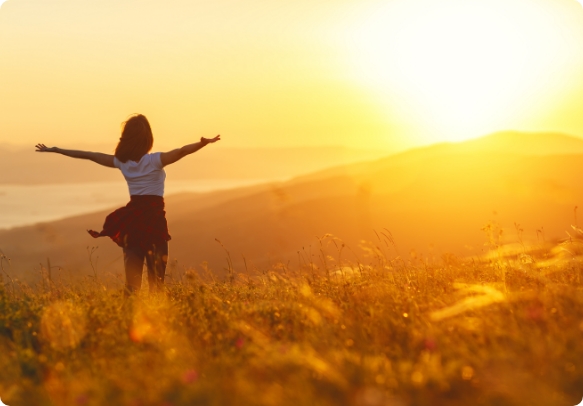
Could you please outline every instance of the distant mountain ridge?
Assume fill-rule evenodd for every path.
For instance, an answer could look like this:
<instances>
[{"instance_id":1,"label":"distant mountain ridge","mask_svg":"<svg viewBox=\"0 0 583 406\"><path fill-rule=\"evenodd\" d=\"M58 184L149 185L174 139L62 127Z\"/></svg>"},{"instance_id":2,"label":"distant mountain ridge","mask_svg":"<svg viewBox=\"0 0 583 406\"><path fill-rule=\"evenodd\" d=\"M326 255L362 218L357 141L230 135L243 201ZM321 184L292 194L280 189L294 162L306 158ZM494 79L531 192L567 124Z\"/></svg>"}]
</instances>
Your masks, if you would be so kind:
<instances>
[{"instance_id":1,"label":"distant mountain ridge","mask_svg":"<svg viewBox=\"0 0 583 406\"><path fill-rule=\"evenodd\" d=\"M292 181L300 181L342 174L347 174L351 176L356 176L361 173L373 170L380 170L385 166L393 166L401 162L407 162L422 161L436 154L452 154L485 153L489 152L506 154L539 156L550 155L574 155L583 154L583 139L561 133L534 133L514 131L501 131L481 137L459 142L445 142L414 148L373 160L335 167L326 169L299 177Z\"/></svg>"},{"instance_id":2,"label":"distant mountain ridge","mask_svg":"<svg viewBox=\"0 0 583 406\"><path fill-rule=\"evenodd\" d=\"M167 197L168 220L171 236L171 259L175 270L198 266L204 260L216 274L223 274L226 263L226 253L214 239L219 239L227 249L236 271L243 272L247 269L267 269L276 263L297 264L299 255L312 255L320 249L317 237L330 233L343 240L357 256L346 253L344 258L354 261L373 261L359 248L365 240L378 245L376 230L390 230L396 246L386 248L404 260L422 257L427 261L437 261L445 253L466 256L483 254L489 238L481 228L492 221L503 230L502 241L509 242L560 239L577 221L575 207L583 207L583 153L577 151L583 141L562 135L543 135L532 137L514 133L499 133L484 138L453 144L442 144L416 149L370 161L334 167L290 180L235 190L201 194L186 194ZM87 246L99 245L100 271L121 273L123 268L120 250L111 241L91 239L84 230L102 225L106 211L19 229L0 231L0 249L13 260L13 268L28 272L47 258L71 272L88 272ZM325 249L334 252L335 248L327 243ZM524 231L518 237L515 224Z\"/></svg>"},{"instance_id":3,"label":"distant mountain ridge","mask_svg":"<svg viewBox=\"0 0 583 406\"><path fill-rule=\"evenodd\" d=\"M469 152L473 151L488 152L498 152L513 153L527 155L548 155L579 154L583 153L583 139L562 133L523 132L513 131L503 131L486 136L454 144L453 148L460 152Z\"/></svg>"}]
</instances>

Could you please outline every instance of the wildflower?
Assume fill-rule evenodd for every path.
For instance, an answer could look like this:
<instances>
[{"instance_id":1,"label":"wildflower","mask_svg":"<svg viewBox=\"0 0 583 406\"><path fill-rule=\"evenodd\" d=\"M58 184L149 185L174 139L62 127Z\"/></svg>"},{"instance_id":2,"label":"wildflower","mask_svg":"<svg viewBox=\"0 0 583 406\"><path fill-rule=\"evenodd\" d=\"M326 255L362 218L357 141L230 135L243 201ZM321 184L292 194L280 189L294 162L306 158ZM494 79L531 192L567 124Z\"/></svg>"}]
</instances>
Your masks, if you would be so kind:
<instances>
[{"instance_id":1,"label":"wildflower","mask_svg":"<svg viewBox=\"0 0 583 406\"><path fill-rule=\"evenodd\" d=\"M540 303L536 303L529 306L526 310L526 318L533 321L541 321L544 317L544 308Z\"/></svg>"},{"instance_id":2,"label":"wildflower","mask_svg":"<svg viewBox=\"0 0 583 406\"><path fill-rule=\"evenodd\" d=\"M436 350L437 346L437 344L435 340L431 338L429 338L424 341L424 348L428 351L432 352Z\"/></svg>"},{"instance_id":3,"label":"wildflower","mask_svg":"<svg viewBox=\"0 0 583 406\"><path fill-rule=\"evenodd\" d=\"M84 405L88 403L88 397L86 394L82 394L82 395L77 396L76 400L76 404L79 405Z\"/></svg>"},{"instance_id":4,"label":"wildflower","mask_svg":"<svg viewBox=\"0 0 583 406\"><path fill-rule=\"evenodd\" d=\"M198 380L198 373L195 369L190 369L185 372L182 377L182 382L185 384L190 384Z\"/></svg>"}]
</instances>

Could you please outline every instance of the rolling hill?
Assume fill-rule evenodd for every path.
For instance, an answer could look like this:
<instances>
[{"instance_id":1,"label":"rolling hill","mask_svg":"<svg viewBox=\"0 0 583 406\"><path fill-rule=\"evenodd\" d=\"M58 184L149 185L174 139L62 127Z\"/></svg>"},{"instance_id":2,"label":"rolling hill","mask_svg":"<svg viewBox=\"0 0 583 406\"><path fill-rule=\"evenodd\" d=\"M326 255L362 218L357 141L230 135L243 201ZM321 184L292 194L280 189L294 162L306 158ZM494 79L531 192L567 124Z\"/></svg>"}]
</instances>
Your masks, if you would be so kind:
<instances>
[{"instance_id":1,"label":"rolling hill","mask_svg":"<svg viewBox=\"0 0 583 406\"><path fill-rule=\"evenodd\" d=\"M456 144L441 144L412 150L377 160L336 167L296 178L289 181L205 194L183 194L167 197L167 209L171 240L169 272L176 275L205 261L213 272L220 275L225 273L227 252L214 240L219 240L228 252L236 272L266 269L277 264L294 266L300 261L319 263L320 238L328 233L340 238L347 246L342 252L343 258L363 262L372 261L360 245L378 245L377 233L390 231L395 243L385 248L406 260L422 257L428 261L438 261L445 252L461 256L481 255L488 237L482 229L489 221L500 225L506 242L552 240L566 237L565 231L577 221L575 207L583 203L583 141L560 134L530 134L506 132ZM100 227L107 212L79 216L51 223L0 231L0 249L12 259L12 273L32 277L49 257L51 263L62 268L62 276L92 274L87 247L100 246L94 255L99 273L122 274L121 250L106 239L93 240L84 230ZM329 238L321 241L327 253L337 258L339 253Z\"/></svg>"}]
</instances>

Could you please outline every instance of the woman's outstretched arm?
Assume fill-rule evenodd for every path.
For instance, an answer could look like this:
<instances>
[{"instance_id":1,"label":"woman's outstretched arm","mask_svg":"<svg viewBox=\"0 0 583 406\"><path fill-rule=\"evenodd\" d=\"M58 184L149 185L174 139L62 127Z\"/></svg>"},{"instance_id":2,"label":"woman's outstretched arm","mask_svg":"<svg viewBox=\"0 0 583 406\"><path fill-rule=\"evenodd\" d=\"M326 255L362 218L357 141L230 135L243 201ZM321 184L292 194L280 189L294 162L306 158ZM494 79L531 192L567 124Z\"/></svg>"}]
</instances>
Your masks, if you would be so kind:
<instances>
[{"instance_id":1,"label":"woman's outstretched arm","mask_svg":"<svg viewBox=\"0 0 583 406\"><path fill-rule=\"evenodd\" d=\"M43 144L36 144L36 152L50 152L59 153L66 156L74 158L85 159L90 160L98 164L108 167L114 167L114 156L102 153L74 150L69 150L63 149L56 147L47 147Z\"/></svg>"},{"instance_id":2,"label":"woman's outstretched arm","mask_svg":"<svg viewBox=\"0 0 583 406\"><path fill-rule=\"evenodd\" d=\"M168 152L162 153L160 157L163 166L169 165L181 159L186 156L195 152L199 150L208 144L216 142L220 140L220 135L217 135L216 137L208 139L208 138L201 137L200 142L195 143L187 145L181 147Z\"/></svg>"}]
</instances>

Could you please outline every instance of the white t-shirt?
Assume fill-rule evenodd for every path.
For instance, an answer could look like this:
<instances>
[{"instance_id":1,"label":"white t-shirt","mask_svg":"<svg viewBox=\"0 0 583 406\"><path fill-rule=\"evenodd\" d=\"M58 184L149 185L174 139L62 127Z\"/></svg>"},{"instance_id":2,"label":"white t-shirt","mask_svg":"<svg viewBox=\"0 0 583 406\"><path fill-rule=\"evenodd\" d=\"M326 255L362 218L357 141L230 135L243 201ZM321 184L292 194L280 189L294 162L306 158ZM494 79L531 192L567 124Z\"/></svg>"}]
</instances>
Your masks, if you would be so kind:
<instances>
[{"instance_id":1,"label":"white t-shirt","mask_svg":"<svg viewBox=\"0 0 583 406\"><path fill-rule=\"evenodd\" d=\"M124 163L114 157L114 166L120 169L128 185L130 195L153 195L164 196L164 183L166 175L161 162L160 152L154 153L146 154L137 162L130 160Z\"/></svg>"}]
</instances>

